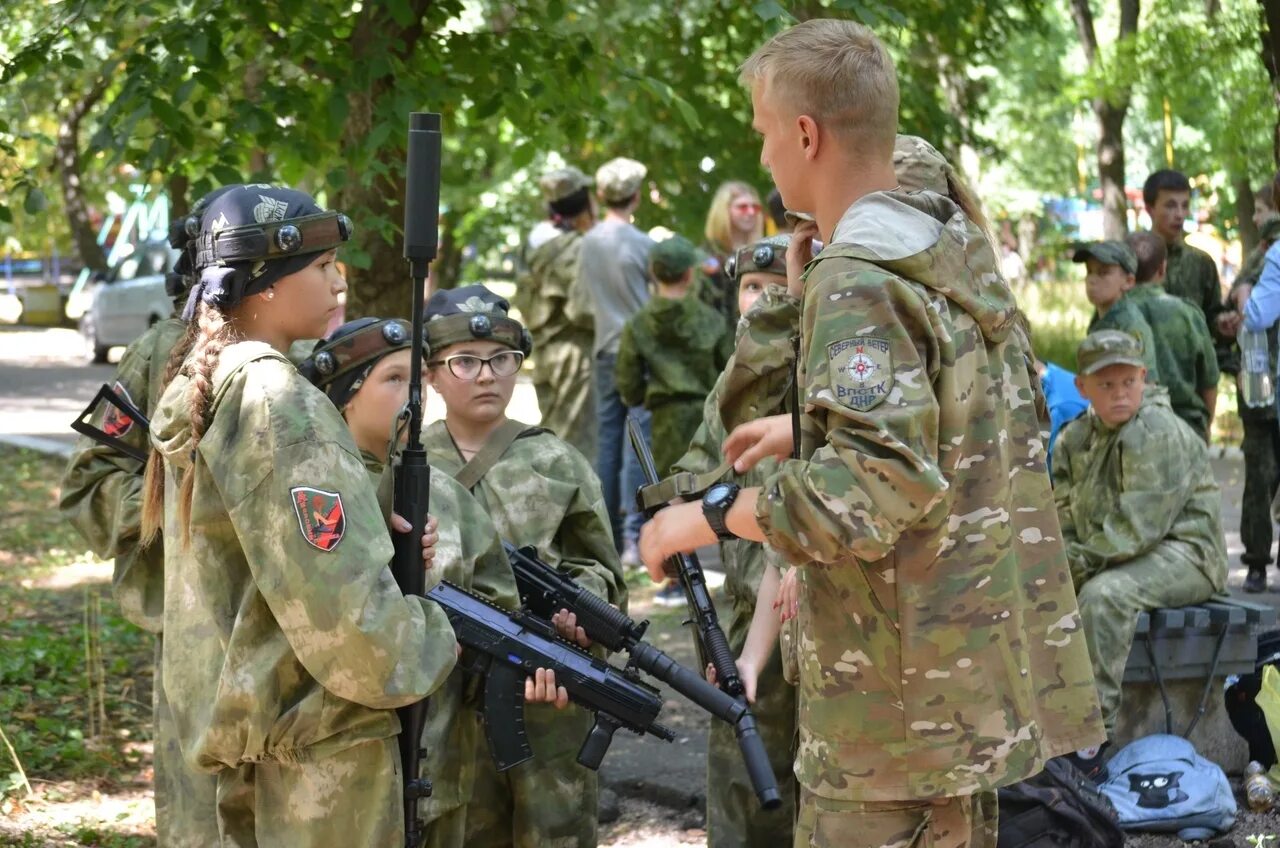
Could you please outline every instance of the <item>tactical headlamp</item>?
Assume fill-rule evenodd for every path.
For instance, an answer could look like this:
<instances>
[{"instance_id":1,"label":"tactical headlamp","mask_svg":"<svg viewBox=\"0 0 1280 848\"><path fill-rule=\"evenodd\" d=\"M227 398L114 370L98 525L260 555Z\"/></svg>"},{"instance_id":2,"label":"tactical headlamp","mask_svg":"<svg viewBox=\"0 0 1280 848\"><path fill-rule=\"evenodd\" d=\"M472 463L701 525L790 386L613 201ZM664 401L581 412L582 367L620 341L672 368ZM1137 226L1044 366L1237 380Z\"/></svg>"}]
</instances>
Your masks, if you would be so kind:
<instances>
[{"instance_id":1,"label":"tactical headlamp","mask_svg":"<svg viewBox=\"0 0 1280 848\"><path fill-rule=\"evenodd\" d=\"M322 253L337 247L352 238L353 226L347 215L337 212L327 211L311 215L274 222L231 227L201 236L198 265L202 266L262 261L303 254Z\"/></svg>"}]
</instances>

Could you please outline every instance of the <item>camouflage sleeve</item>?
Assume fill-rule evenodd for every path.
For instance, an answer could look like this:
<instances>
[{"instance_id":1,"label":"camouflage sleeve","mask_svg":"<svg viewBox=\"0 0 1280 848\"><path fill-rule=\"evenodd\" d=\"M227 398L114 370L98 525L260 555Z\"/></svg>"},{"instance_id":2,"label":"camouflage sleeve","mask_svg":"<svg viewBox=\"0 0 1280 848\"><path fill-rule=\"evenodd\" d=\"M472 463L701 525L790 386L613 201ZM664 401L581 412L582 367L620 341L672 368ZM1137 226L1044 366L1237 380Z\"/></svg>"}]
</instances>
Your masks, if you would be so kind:
<instances>
[{"instance_id":1,"label":"camouflage sleeve","mask_svg":"<svg viewBox=\"0 0 1280 848\"><path fill-rule=\"evenodd\" d=\"M734 349L724 370L723 388L719 401L720 415L727 431L743 423L783 411L790 391L795 353L793 341L799 330L799 300L789 295L782 286L770 285L756 303L739 322Z\"/></svg>"},{"instance_id":2,"label":"camouflage sleeve","mask_svg":"<svg viewBox=\"0 0 1280 848\"><path fill-rule=\"evenodd\" d=\"M1203 460L1203 454L1187 444L1173 428L1135 427L1131 423L1123 435L1117 453L1121 468L1122 489L1113 509L1109 510L1101 528L1087 537L1068 545L1068 554L1074 565L1078 558L1091 571L1128 561L1153 549L1169 532L1191 495L1192 490L1199 477L1194 471L1193 462ZM1078 489L1075 497L1089 497L1088 490Z\"/></svg>"},{"instance_id":3,"label":"camouflage sleeve","mask_svg":"<svg viewBox=\"0 0 1280 848\"><path fill-rule=\"evenodd\" d=\"M721 449L724 436L723 429L719 423L719 412L717 393L714 389L705 402L703 421L695 433L685 454L673 464L673 471L683 471L695 473L710 471L721 463ZM720 386L722 381L718 381L716 385Z\"/></svg>"},{"instance_id":4,"label":"camouflage sleeve","mask_svg":"<svg viewBox=\"0 0 1280 848\"><path fill-rule=\"evenodd\" d=\"M806 339L804 400L808 427L820 431L818 449L806 460L788 460L766 481L756 516L770 544L792 563L831 563L851 555L868 562L887 556L901 534L947 495L947 483L938 463L938 405L931 382L936 365L928 360L928 352L938 349L926 301L905 281L879 271L862 270L811 277L802 318L802 337Z\"/></svg>"},{"instance_id":5,"label":"camouflage sleeve","mask_svg":"<svg viewBox=\"0 0 1280 848\"><path fill-rule=\"evenodd\" d=\"M1063 542L1068 545L1077 541L1077 537L1071 503L1074 491L1074 482L1072 478L1072 455L1074 451L1070 428L1064 428L1058 434L1053 446L1054 454L1051 478L1055 505L1063 537Z\"/></svg>"},{"instance_id":6,"label":"camouflage sleeve","mask_svg":"<svg viewBox=\"0 0 1280 848\"><path fill-rule=\"evenodd\" d=\"M627 589L622 565L615 546L601 487L594 471L583 456L575 451L567 457L566 477L578 485L555 536L560 558L558 569L595 594L626 611Z\"/></svg>"},{"instance_id":7,"label":"camouflage sleeve","mask_svg":"<svg viewBox=\"0 0 1280 848\"><path fill-rule=\"evenodd\" d=\"M470 590L505 609L517 609L520 604L515 579L497 531L489 515L478 501L458 485L464 497L458 498L459 513L457 517L461 532L462 560L471 565L472 572Z\"/></svg>"},{"instance_id":8,"label":"camouflage sleeve","mask_svg":"<svg viewBox=\"0 0 1280 848\"><path fill-rule=\"evenodd\" d=\"M1220 372L1214 346L1213 338L1203 316L1197 315L1192 322L1194 341L1193 347L1195 356L1196 390L1201 392L1218 387Z\"/></svg>"},{"instance_id":9,"label":"camouflage sleeve","mask_svg":"<svg viewBox=\"0 0 1280 848\"><path fill-rule=\"evenodd\" d=\"M303 667L328 690L338 697L375 709L391 709L411 703L437 688L455 664L455 641L446 614L430 600L403 597L388 567L392 554L391 541L363 462L337 442L304 442L277 448L271 458L272 471L229 507L229 518L240 540L256 586Z\"/></svg>"},{"instance_id":10,"label":"camouflage sleeve","mask_svg":"<svg viewBox=\"0 0 1280 848\"><path fill-rule=\"evenodd\" d=\"M620 339L614 374L615 384L620 397L627 406L643 406L645 390L644 367L643 359L635 338L633 321L628 321L624 326Z\"/></svg>"}]
</instances>

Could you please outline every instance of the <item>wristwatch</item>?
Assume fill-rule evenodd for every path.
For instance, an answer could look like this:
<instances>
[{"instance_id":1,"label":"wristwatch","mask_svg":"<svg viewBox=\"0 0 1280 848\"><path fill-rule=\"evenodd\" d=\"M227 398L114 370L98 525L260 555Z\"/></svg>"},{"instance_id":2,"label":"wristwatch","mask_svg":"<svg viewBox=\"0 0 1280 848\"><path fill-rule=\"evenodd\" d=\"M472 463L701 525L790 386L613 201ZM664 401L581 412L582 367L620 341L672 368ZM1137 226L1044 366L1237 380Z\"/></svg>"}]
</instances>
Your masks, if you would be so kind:
<instances>
[{"instance_id":1,"label":"wristwatch","mask_svg":"<svg viewBox=\"0 0 1280 848\"><path fill-rule=\"evenodd\" d=\"M738 484L729 482L721 482L715 484L706 491L702 500L702 512L711 528L720 540L725 541L739 538L727 528L725 519L728 511L740 493L741 488Z\"/></svg>"}]
</instances>

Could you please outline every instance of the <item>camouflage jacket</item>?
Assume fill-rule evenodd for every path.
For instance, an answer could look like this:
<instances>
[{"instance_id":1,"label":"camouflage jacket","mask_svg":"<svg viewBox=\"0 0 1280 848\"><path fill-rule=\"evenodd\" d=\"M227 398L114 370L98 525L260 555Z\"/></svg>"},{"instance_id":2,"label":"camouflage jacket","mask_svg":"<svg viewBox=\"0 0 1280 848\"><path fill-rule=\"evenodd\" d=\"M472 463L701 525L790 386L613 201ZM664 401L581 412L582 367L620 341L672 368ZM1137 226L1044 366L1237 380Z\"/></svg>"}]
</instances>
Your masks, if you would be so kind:
<instances>
[{"instance_id":1,"label":"camouflage jacket","mask_svg":"<svg viewBox=\"0 0 1280 848\"><path fill-rule=\"evenodd\" d=\"M1152 328L1160 328L1154 337L1162 385L1168 388L1171 404L1174 411L1204 437L1207 429L1208 411L1201 392L1218 386L1219 370L1209 329L1198 309L1181 298L1171 296L1157 283L1144 283L1134 287L1126 296L1139 310Z\"/></svg>"},{"instance_id":2,"label":"camouflage jacket","mask_svg":"<svg viewBox=\"0 0 1280 848\"><path fill-rule=\"evenodd\" d=\"M691 291L687 296L676 299L654 296L623 328L614 374L619 394L628 406L643 406L651 410L671 402L702 402L710 391L733 348L733 333L725 317Z\"/></svg>"},{"instance_id":3,"label":"camouflage jacket","mask_svg":"<svg viewBox=\"0 0 1280 848\"><path fill-rule=\"evenodd\" d=\"M429 513L437 518L439 539L433 565L427 576L427 589L444 579L510 610L519 605L513 576L492 521L481 504L447 474L434 470L430 476ZM479 747L482 730L478 709L480 681L461 667L456 667L429 699L422 737L426 755L422 760L422 773L433 781L433 794L421 803L425 820L430 821L470 801L475 773L474 753ZM381 461L364 451L362 456L377 493L386 519L392 512L392 474Z\"/></svg>"},{"instance_id":4,"label":"camouflage jacket","mask_svg":"<svg viewBox=\"0 0 1280 848\"><path fill-rule=\"evenodd\" d=\"M1205 442L1172 412L1165 388L1149 386L1134 417L1119 428L1109 428L1091 411L1065 426L1057 439L1054 469L1054 495L1075 583L1079 585L1098 572L1113 565L1121 565L1152 550L1165 540L1181 543L1162 549L1172 555L1183 554L1189 563L1200 569L1218 592L1225 588L1227 557L1220 515L1221 493L1211 467Z\"/></svg>"},{"instance_id":5,"label":"camouflage jacket","mask_svg":"<svg viewBox=\"0 0 1280 848\"><path fill-rule=\"evenodd\" d=\"M1165 288L1169 294L1179 297L1193 304L1202 314L1208 328L1213 329L1216 315L1223 310L1222 296L1217 265L1207 253L1186 243L1183 238L1167 246L1168 255Z\"/></svg>"},{"instance_id":6,"label":"camouflage jacket","mask_svg":"<svg viewBox=\"0 0 1280 848\"><path fill-rule=\"evenodd\" d=\"M485 507L498 535L518 547L533 546L543 560L590 591L622 609L626 610L627 590L620 560L616 551L599 481L589 463L577 450L548 431L532 428L514 441L474 488L475 498ZM575 704L563 712L542 704L525 706L525 722L537 756L548 760L567 756L579 749L592 725L592 715ZM465 465L443 421L435 421L423 432L431 464L440 476L457 474Z\"/></svg>"},{"instance_id":7,"label":"camouflage jacket","mask_svg":"<svg viewBox=\"0 0 1280 848\"><path fill-rule=\"evenodd\" d=\"M163 627L164 549L161 537L144 547L139 547L143 464L91 439L80 436L62 477L59 508L63 516L78 530L98 557L114 557L113 590L123 615L134 624L157 634ZM186 324L176 318L157 322L127 348L119 363L114 382L115 389L150 416L157 405L170 352L186 332ZM114 416L108 421L96 420L91 423L117 438L144 451L150 449L145 430L124 416Z\"/></svg>"},{"instance_id":8,"label":"camouflage jacket","mask_svg":"<svg viewBox=\"0 0 1280 848\"><path fill-rule=\"evenodd\" d=\"M769 285L748 312L738 320L735 346L716 389L720 421L728 433L742 423L767 415L790 411L793 405L793 372L799 335L800 301L789 294L783 286Z\"/></svg>"},{"instance_id":9,"label":"camouflage jacket","mask_svg":"<svg viewBox=\"0 0 1280 848\"><path fill-rule=\"evenodd\" d=\"M798 780L819 796L862 801L921 799L981 792L1036 774L1046 759L1102 740L1098 701L1045 466L1046 421L1031 352L989 242L950 200L927 191L871 193L849 208L829 244L808 268L800 319L801 459L784 461L764 485L756 516L770 544L801 569Z\"/></svg>"},{"instance_id":10,"label":"camouflage jacket","mask_svg":"<svg viewBox=\"0 0 1280 848\"><path fill-rule=\"evenodd\" d=\"M1123 331L1138 339L1142 347L1143 357L1147 370L1147 382L1152 383L1161 383L1158 359L1156 355L1157 348L1153 329L1127 294L1112 306L1105 315L1094 315L1088 326L1088 332L1092 333L1097 330L1111 329Z\"/></svg>"},{"instance_id":11,"label":"camouflage jacket","mask_svg":"<svg viewBox=\"0 0 1280 848\"><path fill-rule=\"evenodd\" d=\"M455 664L455 641L445 613L431 602L403 597L390 572L391 539L360 455L345 424L327 397L301 376L285 358L261 342L241 342L225 347L213 376L208 430L194 449L187 397L190 379L179 375L162 395L152 423L152 443L165 462L165 579L163 679L185 756L195 766L211 772L249 762L318 759L367 740L387 738L400 730L393 709L423 698L441 684ZM181 475L194 474L190 525L182 528L177 514Z\"/></svg>"},{"instance_id":12,"label":"camouflage jacket","mask_svg":"<svg viewBox=\"0 0 1280 848\"><path fill-rule=\"evenodd\" d=\"M577 272L583 234L576 230L569 230L544 243L532 251L529 257L529 271L521 281L518 302L525 325L533 338L535 350L546 349L558 342L591 343L594 333L594 320L588 295L577 282Z\"/></svg>"}]
</instances>

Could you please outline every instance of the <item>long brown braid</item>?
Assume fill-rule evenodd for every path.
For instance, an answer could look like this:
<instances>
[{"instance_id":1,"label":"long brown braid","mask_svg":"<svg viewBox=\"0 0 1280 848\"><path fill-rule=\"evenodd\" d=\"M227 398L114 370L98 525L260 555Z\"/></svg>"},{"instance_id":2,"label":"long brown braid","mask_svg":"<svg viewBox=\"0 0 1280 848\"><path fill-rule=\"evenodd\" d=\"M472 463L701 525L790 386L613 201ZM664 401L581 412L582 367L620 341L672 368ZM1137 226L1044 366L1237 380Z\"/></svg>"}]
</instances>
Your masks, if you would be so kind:
<instances>
[{"instance_id":1,"label":"long brown braid","mask_svg":"<svg viewBox=\"0 0 1280 848\"><path fill-rule=\"evenodd\" d=\"M187 333L171 353L163 380L165 389L180 372L190 377L187 399L193 435L192 453L209 427L209 408L212 401L212 379L222 351L234 338L231 324L226 315L215 307L200 303L194 320L188 324ZM153 450L148 460L144 482L142 529L144 541L149 541L160 531L164 514L164 467L158 451ZM183 474L179 492L178 515L184 546L189 540L189 529L194 480L193 468Z\"/></svg>"}]
</instances>

